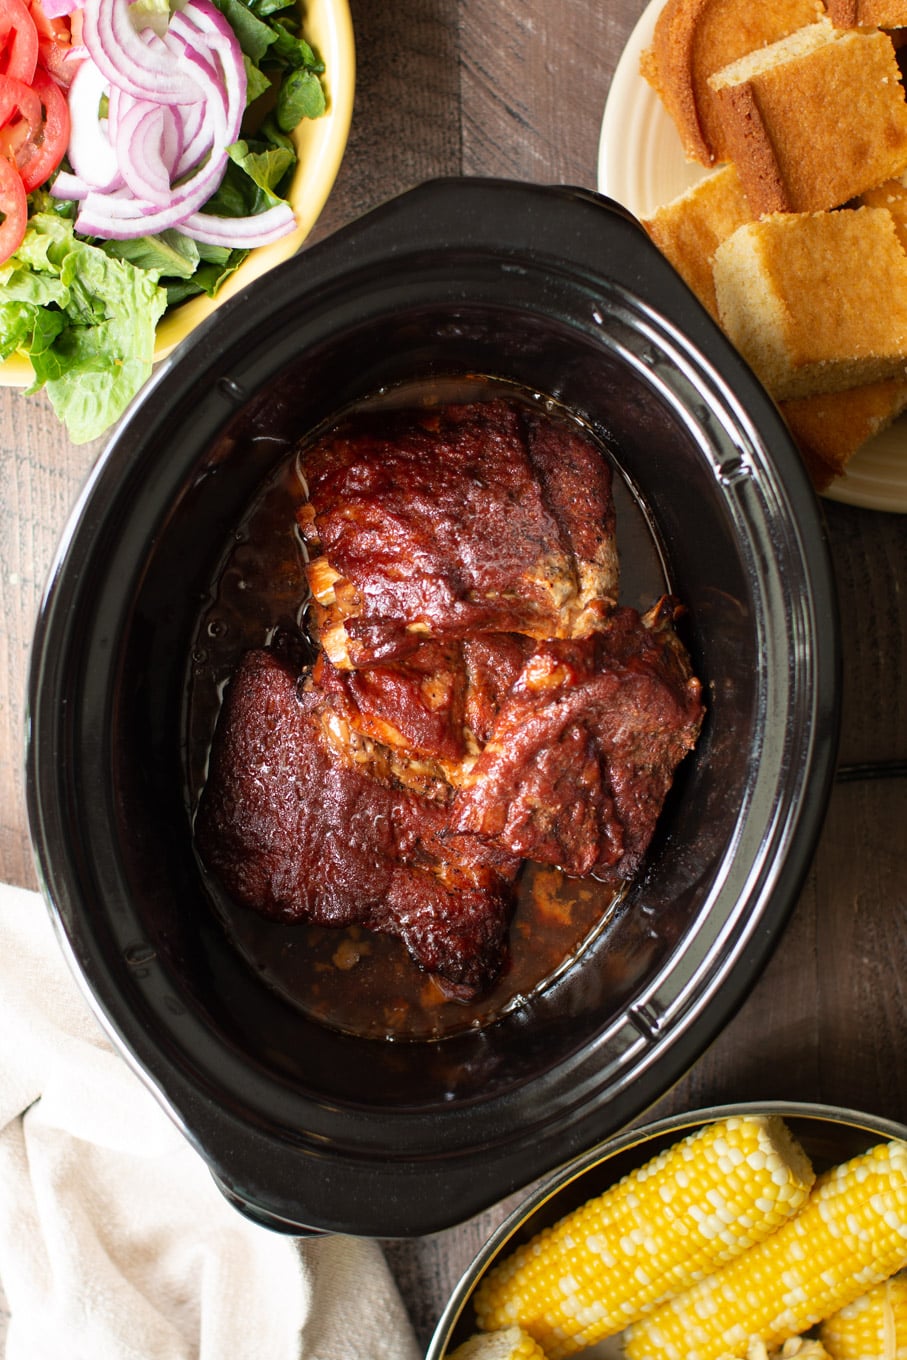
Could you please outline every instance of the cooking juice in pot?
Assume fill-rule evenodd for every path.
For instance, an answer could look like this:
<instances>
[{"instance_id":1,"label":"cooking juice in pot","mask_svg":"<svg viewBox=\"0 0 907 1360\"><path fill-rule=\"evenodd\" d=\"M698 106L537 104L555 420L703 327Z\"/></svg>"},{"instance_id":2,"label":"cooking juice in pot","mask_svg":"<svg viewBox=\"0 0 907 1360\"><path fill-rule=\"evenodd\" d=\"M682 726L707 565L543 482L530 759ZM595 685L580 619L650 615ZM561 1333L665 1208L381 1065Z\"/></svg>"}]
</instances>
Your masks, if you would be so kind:
<instances>
[{"instance_id":1,"label":"cooking juice in pot","mask_svg":"<svg viewBox=\"0 0 907 1360\"><path fill-rule=\"evenodd\" d=\"M270 919L232 900L210 874L212 900L233 946L270 986L307 1014L332 1027L363 1036L396 1039L434 1039L489 1023L559 977L607 927L619 909L623 889L594 875L570 876L557 867L525 860L517 873L505 966L493 984L479 999L466 1000L436 976L419 968L398 938L354 925L339 928ZM187 687L186 721L188 798L191 809L196 810L207 776L211 744L225 689L249 650L272 646L291 652L301 662L312 661L316 652L308 633L311 599L306 577L307 549L296 518L307 497L305 455L318 433L286 456L225 549L220 570L198 622ZM599 439L602 457L612 462L621 603L643 610L668 589L663 562L648 516ZM579 426L574 417L549 400L498 381L477 377L424 381L376 394L356 408L368 412L503 399Z\"/></svg>"}]
</instances>

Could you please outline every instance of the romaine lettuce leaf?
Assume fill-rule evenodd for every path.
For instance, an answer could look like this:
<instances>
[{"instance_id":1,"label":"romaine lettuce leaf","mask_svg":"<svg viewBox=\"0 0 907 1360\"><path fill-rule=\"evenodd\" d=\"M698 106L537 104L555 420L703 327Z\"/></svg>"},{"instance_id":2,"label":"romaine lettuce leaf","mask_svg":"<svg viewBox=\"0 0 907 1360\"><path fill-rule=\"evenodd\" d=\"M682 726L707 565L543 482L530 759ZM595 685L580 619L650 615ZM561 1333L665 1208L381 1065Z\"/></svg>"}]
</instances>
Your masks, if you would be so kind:
<instances>
[{"instance_id":1,"label":"romaine lettuce leaf","mask_svg":"<svg viewBox=\"0 0 907 1360\"><path fill-rule=\"evenodd\" d=\"M0 270L4 302L0 309L0 351L6 356L15 351L29 356L35 376L29 392L44 389L74 443L84 443L99 436L116 421L151 373L156 326L167 305L167 291L158 284L157 275L107 255L103 250L75 237L70 221L40 212L31 218L20 250Z\"/></svg>"},{"instance_id":2,"label":"romaine lettuce leaf","mask_svg":"<svg viewBox=\"0 0 907 1360\"><path fill-rule=\"evenodd\" d=\"M196 242L174 229L170 229L155 235L129 239L104 241L101 246L106 255L126 261L155 274L158 278L167 277L187 279L193 275L199 263L200 253Z\"/></svg>"}]
</instances>

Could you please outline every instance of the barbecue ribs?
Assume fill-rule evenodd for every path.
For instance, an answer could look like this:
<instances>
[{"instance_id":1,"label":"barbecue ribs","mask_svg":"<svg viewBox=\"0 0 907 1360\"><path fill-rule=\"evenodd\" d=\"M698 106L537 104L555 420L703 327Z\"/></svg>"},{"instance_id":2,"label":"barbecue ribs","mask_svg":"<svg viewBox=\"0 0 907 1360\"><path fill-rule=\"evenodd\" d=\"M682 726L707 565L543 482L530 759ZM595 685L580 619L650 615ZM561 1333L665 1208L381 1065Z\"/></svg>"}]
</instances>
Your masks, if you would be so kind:
<instances>
[{"instance_id":1,"label":"barbecue ribs","mask_svg":"<svg viewBox=\"0 0 907 1360\"><path fill-rule=\"evenodd\" d=\"M462 639L488 633L515 632L538 638L583 637L601 626L617 599L618 571L610 470L597 448L579 431L525 407L497 402L427 409L423 412L385 412L335 432L310 451L304 467L310 497L298 515L302 534L314 555L308 570L319 642L336 665L361 667L406 654L425 638Z\"/></svg>"},{"instance_id":2,"label":"barbecue ribs","mask_svg":"<svg viewBox=\"0 0 907 1360\"><path fill-rule=\"evenodd\" d=\"M644 616L617 605L617 562L609 471L597 448L575 428L526 408L498 402L368 417L332 433L309 452L305 465L309 497L298 518L314 557L309 564L318 659L304 668L265 648L246 655L227 692L196 822L199 852L236 900L277 919L341 926L355 923L399 937L415 960L465 999L487 988L503 966L515 877L524 858L561 866L568 874L629 878L639 867L679 761L694 746L702 719L701 687L673 627L677 602L665 597Z\"/></svg>"}]
</instances>

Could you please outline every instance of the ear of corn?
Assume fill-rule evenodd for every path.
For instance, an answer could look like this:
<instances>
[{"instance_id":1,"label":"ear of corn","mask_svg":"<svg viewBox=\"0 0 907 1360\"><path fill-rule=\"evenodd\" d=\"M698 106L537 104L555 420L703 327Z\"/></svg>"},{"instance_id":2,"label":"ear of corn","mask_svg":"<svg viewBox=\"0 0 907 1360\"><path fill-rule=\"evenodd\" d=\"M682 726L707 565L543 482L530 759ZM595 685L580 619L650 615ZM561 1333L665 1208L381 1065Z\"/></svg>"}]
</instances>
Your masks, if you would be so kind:
<instances>
[{"instance_id":1,"label":"ear of corn","mask_svg":"<svg viewBox=\"0 0 907 1360\"><path fill-rule=\"evenodd\" d=\"M780 1349L774 1349L770 1352L763 1341L758 1338L751 1339L745 1353L745 1360L833 1360L818 1340L798 1337L786 1340ZM724 1355L720 1360L739 1360L739 1357Z\"/></svg>"},{"instance_id":2,"label":"ear of corn","mask_svg":"<svg viewBox=\"0 0 907 1360\"><path fill-rule=\"evenodd\" d=\"M505 1330L473 1336L447 1355L447 1360L546 1360L545 1353L532 1337L518 1327L512 1327Z\"/></svg>"},{"instance_id":3,"label":"ear of corn","mask_svg":"<svg viewBox=\"0 0 907 1360\"><path fill-rule=\"evenodd\" d=\"M819 1336L833 1360L907 1360L907 1275L898 1275L873 1288L826 1320L819 1329Z\"/></svg>"},{"instance_id":4,"label":"ear of corn","mask_svg":"<svg viewBox=\"0 0 907 1360\"><path fill-rule=\"evenodd\" d=\"M771 1346L807 1330L907 1264L907 1143L894 1142L880 1145L820 1177L802 1210L771 1236L683 1294L668 1301L628 1331L625 1341L626 1360L717 1360L726 1355L745 1357L748 1338L755 1334Z\"/></svg>"},{"instance_id":5,"label":"ear of corn","mask_svg":"<svg viewBox=\"0 0 907 1360\"><path fill-rule=\"evenodd\" d=\"M769 1234L801 1206L814 1180L810 1162L780 1119L760 1117L737 1117L710 1124L663 1152L604 1193L537 1236L490 1272L477 1291L475 1305L479 1326L489 1331L518 1324L533 1336L551 1360L559 1360L620 1331L669 1293L677 1292Z\"/></svg>"}]
</instances>

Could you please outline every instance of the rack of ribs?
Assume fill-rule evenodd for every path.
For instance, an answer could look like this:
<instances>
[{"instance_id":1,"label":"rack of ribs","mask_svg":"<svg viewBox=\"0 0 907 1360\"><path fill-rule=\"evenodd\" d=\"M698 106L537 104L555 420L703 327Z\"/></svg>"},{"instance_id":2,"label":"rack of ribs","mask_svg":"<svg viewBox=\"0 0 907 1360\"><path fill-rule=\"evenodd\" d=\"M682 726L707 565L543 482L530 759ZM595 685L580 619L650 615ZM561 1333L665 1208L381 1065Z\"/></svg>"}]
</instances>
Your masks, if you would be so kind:
<instances>
[{"instance_id":1,"label":"rack of ribs","mask_svg":"<svg viewBox=\"0 0 907 1360\"><path fill-rule=\"evenodd\" d=\"M405 654L425 638L462 639L486 633L519 633L536 638L584 637L601 626L617 600L618 568L610 467L579 427L553 421L543 413L500 401L383 414L340 428L313 449L304 466L310 497L299 513L300 528L313 557L307 572L314 600L315 630L324 649L337 666L364 666Z\"/></svg>"},{"instance_id":2,"label":"rack of ribs","mask_svg":"<svg viewBox=\"0 0 907 1360\"><path fill-rule=\"evenodd\" d=\"M227 689L195 826L199 854L235 899L275 919L342 926L354 923L399 937L418 966L442 979L450 995L470 998L489 988L504 963L516 875L524 858L557 865L569 874L630 878L640 866L678 763L695 744L703 717L701 688L674 627L678 604L666 596L644 615L617 605L618 575L610 470L598 447L578 427L522 405L494 402L363 416L331 432L306 453L304 469L309 493L298 520L310 552L311 632L319 648L315 663L301 667L279 648L248 653Z\"/></svg>"}]
</instances>

